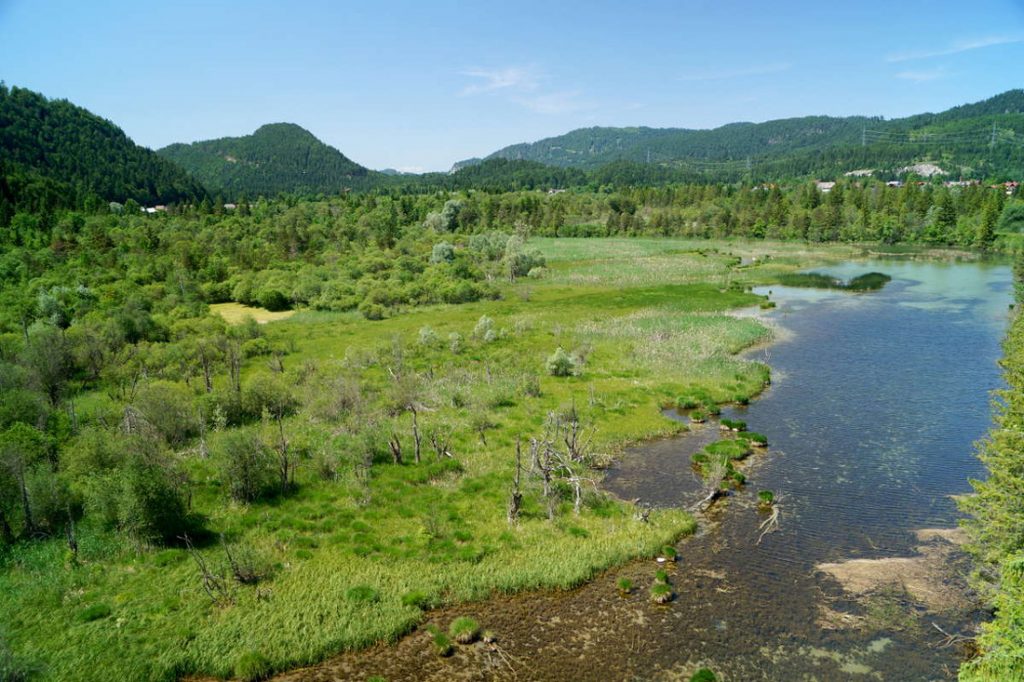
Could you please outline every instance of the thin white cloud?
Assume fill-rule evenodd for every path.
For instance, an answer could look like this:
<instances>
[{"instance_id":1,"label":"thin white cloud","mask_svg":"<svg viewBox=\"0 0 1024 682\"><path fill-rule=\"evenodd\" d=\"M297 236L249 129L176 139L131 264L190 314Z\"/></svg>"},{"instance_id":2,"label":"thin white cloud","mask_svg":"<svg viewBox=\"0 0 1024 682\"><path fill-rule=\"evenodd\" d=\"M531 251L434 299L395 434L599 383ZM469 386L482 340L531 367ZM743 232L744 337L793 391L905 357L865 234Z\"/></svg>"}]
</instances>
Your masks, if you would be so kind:
<instances>
[{"instance_id":1,"label":"thin white cloud","mask_svg":"<svg viewBox=\"0 0 1024 682\"><path fill-rule=\"evenodd\" d=\"M885 59L888 63L893 63L947 56L1000 45L1013 44L1024 42L1024 35L994 35L976 39L957 41L944 48L930 50L912 51L890 54Z\"/></svg>"},{"instance_id":2,"label":"thin white cloud","mask_svg":"<svg viewBox=\"0 0 1024 682\"><path fill-rule=\"evenodd\" d=\"M474 79L460 91L460 96L499 96L507 101L539 114L563 114L593 108L582 100L582 93L578 90L555 90L551 88L548 77L537 66L511 66L502 68L473 68L462 71L461 75Z\"/></svg>"},{"instance_id":3,"label":"thin white cloud","mask_svg":"<svg viewBox=\"0 0 1024 682\"><path fill-rule=\"evenodd\" d=\"M527 91L536 89L540 78L535 69L528 67L517 67L513 66L499 69L490 69L476 68L463 71L462 75L471 77L476 80L462 89L461 95L473 95L504 90Z\"/></svg>"},{"instance_id":4,"label":"thin white cloud","mask_svg":"<svg viewBox=\"0 0 1024 682\"><path fill-rule=\"evenodd\" d=\"M937 80L946 76L946 71L943 69L933 69L931 70L908 70L899 72L895 74L895 78L916 82L925 82Z\"/></svg>"},{"instance_id":5,"label":"thin white cloud","mask_svg":"<svg viewBox=\"0 0 1024 682\"><path fill-rule=\"evenodd\" d=\"M786 71L792 68L792 63L773 63L740 69L724 70L717 70L713 69L687 72L677 78L683 81L704 81L733 79L754 76L764 75Z\"/></svg>"},{"instance_id":6,"label":"thin white cloud","mask_svg":"<svg viewBox=\"0 0 1024 682\"><path fill-rule=\"evenodd\" d=\"M536 113L545 114L561 114L573 112L588 108L588 105L580 100L581 91L565 91L547 93L531 96L513 97L512 101Z\"/></svg>"}]
</instances>

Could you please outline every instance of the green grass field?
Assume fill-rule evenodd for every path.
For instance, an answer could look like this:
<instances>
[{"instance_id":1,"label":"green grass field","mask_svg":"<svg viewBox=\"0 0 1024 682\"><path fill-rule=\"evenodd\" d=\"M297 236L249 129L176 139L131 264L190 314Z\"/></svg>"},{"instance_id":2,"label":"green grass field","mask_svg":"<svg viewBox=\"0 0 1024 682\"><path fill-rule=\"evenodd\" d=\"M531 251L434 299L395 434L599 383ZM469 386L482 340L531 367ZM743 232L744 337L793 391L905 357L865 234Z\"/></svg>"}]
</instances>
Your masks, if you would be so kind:
<instances>
[{"instance_id":1,"label":"green grass field","mask_svg":"<svg viewBox=\"0 0 1024 682\"><path fill-rule=\"evenodd\" d=\"M719 245L723 253L691 250L693 241L603 240L537 240L550 265L547 277L507 284L500 301L415 309L375 323L353 314L301 312L265 327L269 342L289 348L283 371L303 406L285 425L294 448L303 455L294 493L247 506L226 500L214 459L199 457L193 444L181 451L195 485L193 503L214 537L199 553L216 573L228 561L218 538L269 567L270 577L253 586L229 582L217 604L205 592L196 563L183 548L136 547L94 527L79 528L79 562L70 563L62 539L20 545L5 561L0 577L0 629L16 659L52 680L173 679L190 674L233 675L240 660L258 658L278 670L315 661L340 650L395 639L413 628L431 606L485 598L492 593L538 588L569 588L609 566L653 553L694 529L694 520L681 510L657 510L646 524L634 519L634 508L588 487L580 515L565 496L553 521L547 520L537 481L524 476L525 503L519 524L506 521L516 441L540 434L549 412L574 408L595 430L595 455L602 461L628 444L680 429L659 411L685 389L702 388L722 402L753 395L763 387L764 368L736 357L737 351L767 339L770 332L755 320L731 316L728 311L760 302L743 286L768 280L813 254L800 247L757 244L756 254L774 253L769 264L751 267L737 259L754 253L741 243ZM389 370L399 364L432 379L420 420L422 430L450 429L453 459L438 460L428 446L421 464L411 463L408 414L387 416L386 426L406 440L406 464L375 463L368 478L351 464L352 426L329 409L339 381L359 375L373 403L387 390ZM584 359L577 376L550 377L544 362L559 346ZM102 395L81 398L85 422L104 412ZM482 314L493 318L493 333L482 339L472 334ZM245 378L267 371L262 358L246 361ZM321 476L322 462L341 462L333 476ZM429 325L437 340L420 344L421 330ZM214 453L224 433L208 437ZM458 353L451 349L450 334L460 336Z\"/></svg>"}]
</instances>

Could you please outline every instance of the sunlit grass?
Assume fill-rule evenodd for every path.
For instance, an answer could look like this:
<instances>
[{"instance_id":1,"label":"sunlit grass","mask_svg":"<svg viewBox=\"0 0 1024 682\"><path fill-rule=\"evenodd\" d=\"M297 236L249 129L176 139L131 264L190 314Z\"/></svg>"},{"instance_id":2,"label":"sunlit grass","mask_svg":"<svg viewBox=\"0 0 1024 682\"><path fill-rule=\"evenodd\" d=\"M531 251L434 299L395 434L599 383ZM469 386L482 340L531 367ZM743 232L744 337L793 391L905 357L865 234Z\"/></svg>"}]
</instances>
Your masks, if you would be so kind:
<instances>
[{"instance_id":1,"label":"sunlit grass","mask_svg":"<svg viewBox=\"0 0 1024 682\"><path fill-rule=\"evenodd\" d=\"M295 310L289 310L273 312L261 307L255 307L233 302L213 304L209 305L211 313L221 316L228 324L235 325L240 324L247 318L251 317L257 322L263 324L269 322L287 319L295 314Z\"/></svg>"},{"instance_id":2,"label":"sunlit grass","mask_svg":"<svg viewBox=\"0 0 1024 682\"><path fill-rule=\"evenodd\" d=\"M761 301L735 284L745 275L732 255L686 252L692 242L644 240L543 240L540 245L554 261L549 278L506 285L503 300L410 310L376 323L355 314L303 312L267 327L268 341L294 350L284 358L285 374L304 394L308 409L286 423L296 450L330 449L340 427L311 408L322 396L316 378L358 369L370 386L385 386L396 345L412 369L434 377L434 389L420 426L454 424L451 447L458 465L437 464L429 451L422 465L377 463L365 488L348 467L334 480L321 480L310 460L299 470L297 491L285 498L245 506L227 502L213 463L184 452L195 484L193 503L215 536L262 554L273 567L272 577L255 586L232 585L230 603L214 604L203 591L196 565L183 549L137 549L87 524L80 529L80 566L69 566L60 539L20 547L0 575L0 616L17 656L37 664L47 679L171 679L194 672L227 676L240 669L285 668L315 661L335 652L396 639L422 620L423 608L485 598L492 593L579 585L599 571L638 556L652 556L695 528L693 518L679 510L655 511L647 524L635 519L632 505L590 492L578 517L565 499L554 522L547 521L535 482L529 482L521 521L511 527L506 518L516 440L540 433L548 412L573 406L595 428L595 453L603 458L638 440L676 432L683 426L660 413L680 395L695 391L721 402L756 394L764 386L766 368L735 356L742 349L767 338L770 332L756 320L724 314ZM555 378L545 372L545 360L560 345L580 360L577 376ZM468 424L473 405L483 405L490 423L485 442ZM494 319L494 340L473 339L473 329L483 313ZM225 554L217 541L200 550L211 566L224 566ZM428 347L417 343L425 324L443 341ZM457 355L444 340L453 332L466 339ZM409 416L389 417L397 430L408 435ZM263 360L252 359L242 374L266 371ZM651 260L634 263L620 251L626 247ZM94 396L80 401L100 413L104 399ZM531 378L538 391L523 392L523 377ZM229 304L240 317L258 310ZM306 385L295 378L310 368Z\"/></svg>"}]
</instances>

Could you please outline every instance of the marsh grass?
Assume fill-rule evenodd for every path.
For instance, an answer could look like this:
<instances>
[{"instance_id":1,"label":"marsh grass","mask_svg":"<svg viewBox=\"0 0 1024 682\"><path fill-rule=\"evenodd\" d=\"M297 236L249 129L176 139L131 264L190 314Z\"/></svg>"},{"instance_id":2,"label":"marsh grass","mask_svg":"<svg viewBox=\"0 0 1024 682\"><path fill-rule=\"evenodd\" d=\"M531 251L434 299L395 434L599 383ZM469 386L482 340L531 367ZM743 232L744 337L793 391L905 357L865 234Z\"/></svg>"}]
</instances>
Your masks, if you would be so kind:
<instances>
[{"instance_id":1,"label":"marsh grass","mask_svg":"<svg viewBox=\"0 0 1024 682\"><path fill-rule=\"evenodd\" d=\"M448 633L452 639L461 644L470 644L474 642L478 639L481 630L479 624L474 619L467 617L458 617L450 624Z\"/></svg>"},{"instance_id":2,"label":"marsh grass","mask_svg":"<svg viewBox=\"0 0 1024 682\"><path fill-rule=\"evenodd\" d=\"M432 643L435 653L440 657L446 657L451 656L454 651L454 647L450 638L446 634L436 627L431 625L426 629L431 636Z\"/></svg>"},{"instance_id":3,"label":"marsh grass","mask_svg":"<svg viewBox=\"0 0 1024 682\"><path fill-rule=\"evenodd\" d=\"M266 327L267 342L293 348L282 375L310 409L284 420L291 444L301 457L292 492L248 505L227 502L215 463L182 452L193 482L193 504L212 531L251 551L273 570L255 584L232 583L230 605L216 605L204 594L195 565L181 549L139 547L87 522L78 527L79 565L67 567L62 539L23 544L0 562L0 621L7 626L12 654L39 658L46 679L172 679L193 674L232 676L241 657L257 651L273 671L311 663L341 650L361 648L408 634L422 621L424 609L528 589L574 587L607 568L637 557L652 557L696 528L693 517L677 509L654 510L646 523L637 522L628 503L589 493L577 517L568 498L556 500L556 523L550 523L535 480L526 483L521 517L510 527L506 515L517 439L542 432L548 413L572 405L597 428L593 450L603 461L636 440L675 433L681 426L660 413L680 395L694 394L702 411L716 411L719 403L758 394L767 378L767 367L735 357L739 350L767 339L770 332L755 320L728 316L727 310L757 304L759 297L720 284L733 273L733 258L724 255L674 254L672 244L651 241L633 245L653 256L682 260L660 271L669 281L642 278L617 257L598 265L561 256L553 260L551 277L508 286L503 300L418 309L374 323L352 314L302 312ZM411 415L397 412L374 426L348 405L382 396L398 359L410 370L433 377L420 425L424 433L449 428L451 458L426 449L422 463L391 464L385 441L373 438L376 429L392 428L410 449ZM549 376L544 361L556 347L585 351L585 361L575 376ZM82 397L83 420L111 412L102 394ZM357 399L339 388L352 373L363 377L367 394ZM198 550L216 567L225 559L216 541ZM603 253L623 244L593 240L571 246ZM109 606L109 615L82 622L75 615L100 604ZM244 365L243 378L264 370L265 359L253 358ZM490 334L472 335L483 315L491 319ZM572 272L596 282L564 287ZM531 287L528 300L514 294L521 285ZM432 334L421 344L419 331L429 324Z\"/></svg>"}]
</instances>

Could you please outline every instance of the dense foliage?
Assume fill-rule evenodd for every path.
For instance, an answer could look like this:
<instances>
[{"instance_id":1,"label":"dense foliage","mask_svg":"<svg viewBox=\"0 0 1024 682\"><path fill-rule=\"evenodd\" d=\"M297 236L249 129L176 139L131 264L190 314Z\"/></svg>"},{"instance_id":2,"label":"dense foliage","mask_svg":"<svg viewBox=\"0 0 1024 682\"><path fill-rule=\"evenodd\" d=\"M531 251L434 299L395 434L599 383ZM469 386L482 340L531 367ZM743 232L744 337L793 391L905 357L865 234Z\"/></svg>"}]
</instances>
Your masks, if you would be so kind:
<instances>
[{"instance_id":1,"label":"dense foliage","mask_svg":"<svg viewBox=\"0 0 1024 682\"><path fill-rule=\"evenodd\" d=\"M0 225L6 225L15 211L44 212L60 208L97 208L111 201L123 202L129 199L148 205L199 200L206 194L202 186L177 165L134 143L115 125L65 100L50 100L32 91L0 84Z\"/></svg>"},{"instance_id":2,"label":"dense foliage","mask_svg":"<svg viewBox=\"0 0 1024 682\"><path fill-rule=\"evenodd\" d=\"M524 160L607 173L606 165L616 162L654 166L653 174L684 182L696 176L708 180L766 180L813 175L831 178L857 169L875 169L882 178L896 175L900 167L926 160L937 163L953 175L969 177L1017 177L1024 158L1024 91L1014 90L977 103L957 107L938 114L925 114L890 120L855 116L842 118L820 116L775 120L762 123L735 123L709 130L634 128L585 128L535 142L508 146L487 157ZM474 159L456 165L473 164ZM634 173L646 173L637 167Z\"/></svg>"},{"instance_id":3,"label":"dense foliage","mask_svg":"<svg viewBox=\"0 0 1024 682\"><path fill-rule=\"evenodd\" d=\"M739 287L722 291L718 283L738 262L732 257L697 252L665 257L679 272L653 286L593 282L586 292L547 282L544 260L518 232L466 228L468 196L419 197L353 196L318 202L260 202L228 212L67 214L44 220L4 244L3 327L0 339L0 601L0 647L8 647L19 672L37 667L45 679L173 679L196 672L220 675L293 666L406 632L431 605L477 598L493 591L573 585L609 564L656 551L693 525L681 511L662 510L638 520L629 507L583 485L592 458L621 442L674 429L657 406L693 382L720 400L761 390L764 374L730 354L765 335L758 323L710 313L759 300ZM221 294L240 300L253 294L266 303L322 308L264 327L251 320L232 326L207 310ZM515 514L508 507L516 438L535 435L549 444L532 475L525 451ZM600 419L599 450L559 452L568 430L588 429ZM506 299L417 309L419 303L444 300L446 290L492 296L499 282ZM571 350L573 372L547 374L544 361L559 346ZM609 321L648 306L657 330ZM714 276L716 283L693 284L693 274ZM571 403L576 392L592 397L577 408Z\"/></svg>"},{"instance_id":4,"label":"dense foliage","mask_svg":"<svg viewBox=\"0 0 1024 682\"><path fill-rule=\"evenodd\" d=\"M275 196L281 193L324 194L333 195L352 188L364 188L377 176L346 157L336 149L322 142L300 126L288 122L263 125L250 135L195 142L190 144L174 144L159 150L158 154L179 164L191 173L212 192L229 199L242 197Z\"/></svg>"},{"instance_id":5,"label":"dense foliage","mask_svg":"<svg viewBox=\"0 0 1024 682\"><path fill-rule=\"evenodd\" d=\"M306 197L332 196L351 191L414 194L441 191L589 190L690 184L783 182L808 178L838 178L848 171L870 169L877 180L907 176L906 167L926 161L940 165L951 176L993 181L1017 178L1024 159L1024 93L1014 90L984 101L941 112L888 121L882 119L809 117L760 123L736 123L712 130L629 128L590 128L527 145L508 147L483 160L473 159L456 164L452 172L414 175L369 171L293 123L265 124L251 135L168 146L155 154L132 144L117 127L65 101L51 101L29 90L3 87L0 92L0 223L6 225L15 211L44 212L66 207L94 209L105 202L131 200L144 205L197 202L208 192L229 203L287 194Z\"/></svg>"},{"instance_id":6,"label":"dense foliage","mask_svg":"<svg viewBox=\"0 0 1024 682\"><path fill-rule=\"evenodd\" d=\"M965 665L961 672L961 679L985 681L1020 679L1024 672L1024 432L1021 427L1024 423L1024 317L1018 311L1014 316L1005 340L1002 364L1007 388L999 392L994 426L979 448L979 456L989 472L984 481L972 481L974 494L961 500L961 507L972 516L965 524L970 536L970 548L977 562L976 584L995 612L995 620L986 624L979 640L981 656ZM1019 258L1015 267L1015 296L1018 306L1024 303L1024 259Z\"/></svg>"}]
</instances>

